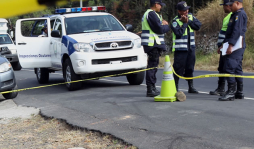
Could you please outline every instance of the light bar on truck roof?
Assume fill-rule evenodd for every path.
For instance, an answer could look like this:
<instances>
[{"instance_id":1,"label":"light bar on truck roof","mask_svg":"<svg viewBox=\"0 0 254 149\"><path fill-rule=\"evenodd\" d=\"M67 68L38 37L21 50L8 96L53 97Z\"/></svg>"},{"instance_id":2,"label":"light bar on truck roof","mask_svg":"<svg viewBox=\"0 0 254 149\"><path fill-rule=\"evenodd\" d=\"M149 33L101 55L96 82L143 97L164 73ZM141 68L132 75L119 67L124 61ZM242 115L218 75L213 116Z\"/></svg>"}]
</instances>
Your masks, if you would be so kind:
<instances>
[{"instance_id":1,"label":"light bar on truck roof","mask_svg":"<svg viewBox=\"0 0 254 149\"><path fill-rule=\"evenodd\" d=\"M86 7L72 8L60 8L55 10L55 13L58 14L72 13L81 12L88 12L93 11L91 12L98 11L106 11L106 10L105 6L94 6L90 7Z\"/></svg>"}]
</instances>

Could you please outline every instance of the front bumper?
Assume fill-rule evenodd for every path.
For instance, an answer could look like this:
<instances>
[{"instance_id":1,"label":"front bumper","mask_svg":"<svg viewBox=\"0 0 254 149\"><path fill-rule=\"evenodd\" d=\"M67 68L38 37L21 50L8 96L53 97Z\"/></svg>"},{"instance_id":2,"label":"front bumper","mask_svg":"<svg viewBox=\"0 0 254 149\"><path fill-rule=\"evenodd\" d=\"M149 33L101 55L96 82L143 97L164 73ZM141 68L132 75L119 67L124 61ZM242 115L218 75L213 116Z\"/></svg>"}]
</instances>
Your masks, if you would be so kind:
<instances>
[{"instance_id":1,"label":"front bumper","mask_svg":"<svg viewBox=\"0 0 254 149\"><path fill-rule=\"evenodd\" d=\"M146 68L147 64L147 54L144 53L143 48L142 46L141 48L137 49L129 49L113 51L105 51L93 52L87 53L75 52L70 56L72 63L73 68L76 74L84 74L106 72L118 71L131 70L136 70L144 68Z\"/></svg>"},{"instance_id":2,"label":"front bumper","mask_svg":"<svg viewBox=\"0 0 254 149\"><path fill-rule=\"evenodd\" d=\"M7 91L11 90L16 86L16 82L13 70L9 70L9 71L1 73L0 74L0 89L1 93L3 91Z\"/></svg>"}]
</instances>

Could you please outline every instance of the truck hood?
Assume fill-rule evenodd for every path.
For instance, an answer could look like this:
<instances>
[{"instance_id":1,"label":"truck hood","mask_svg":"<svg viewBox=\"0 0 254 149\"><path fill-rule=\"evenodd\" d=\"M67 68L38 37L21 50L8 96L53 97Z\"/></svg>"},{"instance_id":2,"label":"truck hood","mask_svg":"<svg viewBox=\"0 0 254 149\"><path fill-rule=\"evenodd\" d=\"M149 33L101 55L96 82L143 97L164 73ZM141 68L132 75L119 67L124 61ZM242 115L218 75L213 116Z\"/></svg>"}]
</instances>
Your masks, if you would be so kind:
<instances>
[{"instance_id":1,"label":"truck hood","mask_svg":"<svg viewBox=\"0 0 254 149\"><path fill-rule=\"evenodd\" d=\"M15 49L16 51L16 45L12 44L0 44L0 47L9 47L7 48L11 50Z\"/></svg>"},{"instance_id":2,"label":"truck hood","mask_svg":"<svg viewBox=\"0 0 254 149\"><path fill-rule=\"evenodd\" d=\"M79 42L87 43L96 42L103 42L119 40L133 40L141 37L133 33L126 31L115 31L113 32L100 32L88 33L76 34L70 35L68 36Z\"/></svg>"}]
</instances>

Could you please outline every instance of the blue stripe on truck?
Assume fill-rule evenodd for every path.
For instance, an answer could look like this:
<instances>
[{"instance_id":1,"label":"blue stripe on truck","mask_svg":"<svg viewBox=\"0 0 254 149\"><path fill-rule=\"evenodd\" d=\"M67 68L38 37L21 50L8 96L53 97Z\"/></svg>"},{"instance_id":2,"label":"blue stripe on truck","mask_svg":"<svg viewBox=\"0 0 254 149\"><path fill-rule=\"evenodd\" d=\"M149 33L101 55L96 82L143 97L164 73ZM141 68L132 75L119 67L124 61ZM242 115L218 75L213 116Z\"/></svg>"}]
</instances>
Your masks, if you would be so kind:
<instances>
[{"instance_id":1,"label":"blue stripe on truck","mask_svg":"<svg viewBox=\"0 0 254 149\"><path fill-rule=\"evenodd\" d=\"M69 56L73 53L75 52L75 50L73 46L73 44L78 43L76 40L66 35L64 37L63 35L62 42L66 47L67 47ZM69 40L69 44L68 46L68 42Z\"/></svg>"}]
</instances>

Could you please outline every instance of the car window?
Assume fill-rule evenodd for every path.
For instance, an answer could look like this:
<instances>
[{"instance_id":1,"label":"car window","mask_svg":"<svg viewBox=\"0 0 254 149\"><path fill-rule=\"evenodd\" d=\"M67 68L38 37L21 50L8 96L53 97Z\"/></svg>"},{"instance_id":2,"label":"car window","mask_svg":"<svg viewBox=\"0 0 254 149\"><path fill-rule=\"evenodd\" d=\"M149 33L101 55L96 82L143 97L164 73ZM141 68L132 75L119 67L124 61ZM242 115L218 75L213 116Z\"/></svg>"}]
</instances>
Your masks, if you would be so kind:
<instances>
[{"instance_id":1,"label":"car window","mask_svg":"<svg viewBox=\"0 0 254 149\"><path fill-rule=\"evenodd\" d=\"M43 29L44 25L47 25L44 23L47 23L47 20L45 19L41 20L25 20L21 21L21 30L22 36L29 37L37 37L42 34L42 27Z\"/></svg>"},{"instance_id":2,"label":"car window","mask_svg":"<svg viewBox=\"0 0 254 149\"><path fill-rule=\"evenodd\" d=\"M56 19L53 29L53 30L57 30L60 31L60 35L62 36L62 24L60 19Z\"/></svg>"},{"instance_id":3,"label":"car window","mask_svg":"<svg viewBox=\"0 0 254 149\"><path fill-rule=\"evenodd\" d=\"M122 26L113 16L109 15L103 15L101 16L84 16L80 17L66 18L65 21L65 25L67 34L71 34L82 33L90 32L109 31L120 31L125 29Z\"/></svg>"},{"instance_id":4,"label":"car window","mask_svg":"<svg viewBox=\"0 0 254 149\"><path fill-rule=\"evenodd\" d=\"M0 37L0 45L5 44L13 44L12 41L9 36L5 34L1 34Z\"/></svg>"},{"instance_id":5,"label":"car window","mask_svg":"<svg viewBox=\"0 0 254 149\"><path fill-rule=\"evenodd\" d=\"M50 21L51 26L51 30L53 30L53 26L54 26L55 19L54 19Z\"/></svg>"},{"instance_id":6,"label":"car window","mask_svg":"<svg viewBox=\"0 0 254 149\"><path fill-rule=\"evenodd\" d=\"M34 27L32 34L33 36L37 36L42 34L42 29L46 23L45 20L39 20L41 21L37 21Z\"/></svg>"}]
</instances>

